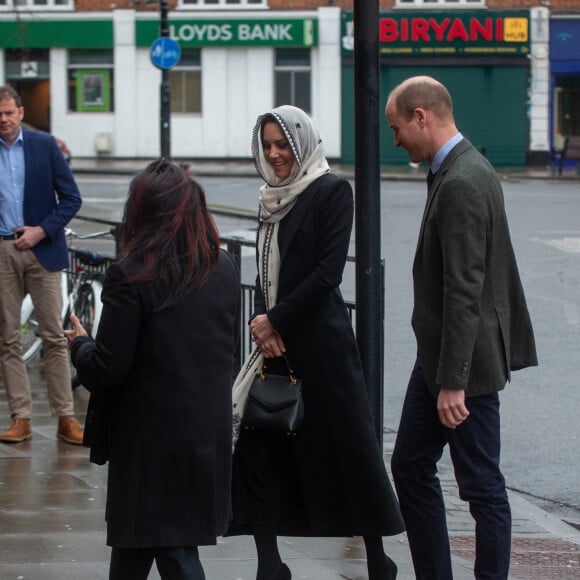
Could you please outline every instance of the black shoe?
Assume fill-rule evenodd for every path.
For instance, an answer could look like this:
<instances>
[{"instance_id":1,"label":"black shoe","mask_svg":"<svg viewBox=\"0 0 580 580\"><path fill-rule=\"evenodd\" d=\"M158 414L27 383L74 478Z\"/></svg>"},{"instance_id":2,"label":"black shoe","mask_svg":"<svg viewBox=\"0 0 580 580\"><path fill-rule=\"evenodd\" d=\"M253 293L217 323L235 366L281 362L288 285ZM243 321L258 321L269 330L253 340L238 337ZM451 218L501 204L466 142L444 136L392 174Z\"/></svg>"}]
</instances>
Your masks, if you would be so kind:
<instances>
[{"instance_id":1,"label":"black shoe","mask_svg":"<svg viewBox=\"0 0 580 580\"><path fill-rule=\"evenodd\" d=\"M398 571L397 565L395 563L390 557L386 555L384 556L385 560L381 564L380 568L377 569L376 562L374 566L369 566L368 570L369 576L369 580L396 580Z\"/></svg>"},{"instance_id":2,"label":"black shoe","mask_svg":"<svg viewBox=\"0 0 580 580\"><path fill-rule=\"evenodd\" d=\"M387 556L387 558L389 561L389 571L386 580L396 580L398 569L397 565L395 563L392 559Z\"/></svg>"}]
</instances>

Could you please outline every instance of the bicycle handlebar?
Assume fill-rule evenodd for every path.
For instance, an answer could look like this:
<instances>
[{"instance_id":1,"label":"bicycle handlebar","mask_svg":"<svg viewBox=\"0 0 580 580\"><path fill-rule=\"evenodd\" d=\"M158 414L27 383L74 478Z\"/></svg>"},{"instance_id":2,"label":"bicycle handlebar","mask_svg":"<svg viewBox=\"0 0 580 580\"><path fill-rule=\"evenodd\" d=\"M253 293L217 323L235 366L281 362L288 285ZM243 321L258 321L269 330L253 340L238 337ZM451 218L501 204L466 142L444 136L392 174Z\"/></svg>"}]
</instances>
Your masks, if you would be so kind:
<instances>
[{"instance_id":1,"label":"bicycle handlebar","mask_svg":"<svg viewBox=\"0 0 580 580\"><path fill-rule=\"evenodd\" d=\"M68 238L83 239L87 239L103 237L109 235L114 236L116 231L116 226L109 227L109 229L97 232L86 234L80 234L76 232L70 228L65 228L65 236Z\"/></svg>"}]
</instances>

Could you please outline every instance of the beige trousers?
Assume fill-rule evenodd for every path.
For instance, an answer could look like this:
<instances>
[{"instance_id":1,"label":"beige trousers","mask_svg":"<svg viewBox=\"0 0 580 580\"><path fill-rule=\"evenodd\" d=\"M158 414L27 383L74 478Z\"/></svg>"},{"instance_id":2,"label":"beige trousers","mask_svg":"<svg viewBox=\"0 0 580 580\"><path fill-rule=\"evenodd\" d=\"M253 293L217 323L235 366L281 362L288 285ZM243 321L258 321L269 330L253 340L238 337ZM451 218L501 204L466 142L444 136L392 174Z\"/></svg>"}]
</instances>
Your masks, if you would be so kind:
<instances>
[{"instance_id":1,"label":"beige trousers","mask_svg":"<svg viewBox=\"0 0 580 580\"><path fill-rule=\"evenodd\" d=\"M17 250L14 241L0 239L0 363L4 377L10 413L12 418L30 418L32 413L32 404L28 376L22 356L20 337L20 320L22 303L26 292L30 293L33 302L42 340L46 382L49 402L54 416L70 416L74 415L70 375L69 358L66 339L63 332L61 316L62 307L61 272L50 272L40 264L31 250Z\"/></svg>"}]
</instances>

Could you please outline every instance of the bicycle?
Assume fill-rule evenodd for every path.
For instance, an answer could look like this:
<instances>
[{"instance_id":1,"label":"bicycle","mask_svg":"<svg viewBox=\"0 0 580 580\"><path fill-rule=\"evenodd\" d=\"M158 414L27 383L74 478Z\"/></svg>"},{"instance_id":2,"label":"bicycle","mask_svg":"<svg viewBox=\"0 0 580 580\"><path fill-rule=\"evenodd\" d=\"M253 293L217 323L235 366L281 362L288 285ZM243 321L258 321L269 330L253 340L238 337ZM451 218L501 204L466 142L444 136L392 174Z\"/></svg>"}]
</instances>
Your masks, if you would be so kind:
<instances>
[{"instance_id":1,"label":"bicycle","mask_svg":"<svg viewBox=\"0 0 580 580\"><path fill-rule=\"evenodd\" d=\"M102 309L101 299L102 283L106 269L116 258L104 255L90 249L69 246L69 253L71 265L70 269L62 271L61 276L62 306L61 316L63 327L69 327L70 314L74 314L78 317L90 336L95 337ZM41 352L42 342L38 332L38 326L31 297L28 293L24 298L21 310L21 340L23 357L25 364L29 363ZM107 230L81 235L68 228L65 231L67 239L79 239L83 240L115 235L115 226ZM78 381L73 379L73 388L78 385Z\"/></svg>"}]
</instances>

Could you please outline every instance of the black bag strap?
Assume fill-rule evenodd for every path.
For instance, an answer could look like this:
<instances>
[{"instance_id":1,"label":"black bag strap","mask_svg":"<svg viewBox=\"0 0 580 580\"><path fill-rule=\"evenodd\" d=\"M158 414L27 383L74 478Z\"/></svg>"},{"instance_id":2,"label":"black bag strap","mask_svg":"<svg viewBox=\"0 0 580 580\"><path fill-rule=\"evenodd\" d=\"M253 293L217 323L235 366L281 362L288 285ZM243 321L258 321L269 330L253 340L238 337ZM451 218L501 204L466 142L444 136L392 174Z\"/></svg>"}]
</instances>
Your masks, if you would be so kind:
<instances>
[{"instance_id":1,"label":"black bag strap","mask_svg":"<svg viewBox=\"0 0 580 580\"><path fill-rule=\"evenodd\" d=\"M286 364L289 378L292 384L296 384L297 380L293 370L287 357L285 353L282 356ZM261 380L264 380L267 368L267 359L265 359L259 374Z\"/></svg>"}]
</instances>

